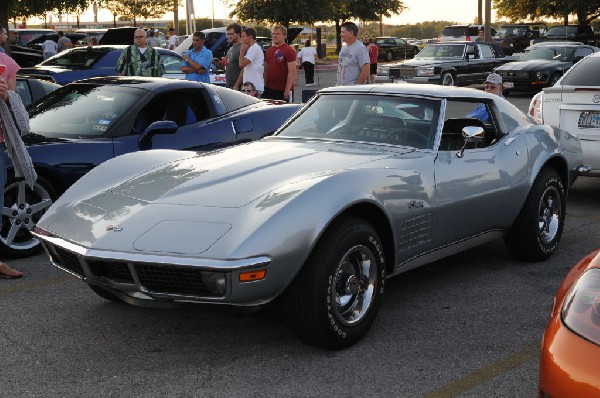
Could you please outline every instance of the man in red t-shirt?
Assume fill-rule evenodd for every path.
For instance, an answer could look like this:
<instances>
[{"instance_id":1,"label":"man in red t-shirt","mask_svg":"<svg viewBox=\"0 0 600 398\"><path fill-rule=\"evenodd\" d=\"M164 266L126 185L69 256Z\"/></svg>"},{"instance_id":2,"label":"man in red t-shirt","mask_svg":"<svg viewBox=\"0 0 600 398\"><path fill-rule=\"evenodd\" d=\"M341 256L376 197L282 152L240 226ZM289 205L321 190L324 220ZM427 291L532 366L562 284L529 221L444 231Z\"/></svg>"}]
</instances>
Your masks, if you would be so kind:
<instances>
[{"instance_id":1,"label":"man in red t-shirt","mask_svg":"<svg viewBox=\"0 0 600 398\"><path fill-rule=\"evenodd\" d=\"M287 34L287 29L281 25L276 25L272 30L272 46L267 50L264 71L265 88L261 98L276 99L292 102L293 98L293 83L295 79L296 67L296 53L285 41Z\"/></svg>"},{"instance_id":2,"label":"man in red t-shirt","mask_svg":"<svg viewBox=\"0 0 600 398\"><path fill-rule=\"evenodd\" d=\"M370 63L370 68L369 83L375 83L376 73L377 75L377 64L379 52L379 47L375 44L373 38L369 39L369 43L367 48L369 53Z\"/></svg>"}]
</instances>

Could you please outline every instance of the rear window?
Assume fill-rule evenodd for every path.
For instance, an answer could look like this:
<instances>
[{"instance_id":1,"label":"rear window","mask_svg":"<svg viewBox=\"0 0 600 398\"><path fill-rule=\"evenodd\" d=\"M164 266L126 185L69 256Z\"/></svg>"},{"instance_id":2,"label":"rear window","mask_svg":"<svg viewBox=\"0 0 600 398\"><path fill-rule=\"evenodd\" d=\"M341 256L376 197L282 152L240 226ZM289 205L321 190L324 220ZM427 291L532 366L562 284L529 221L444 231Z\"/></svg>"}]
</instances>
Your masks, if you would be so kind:
<instances>
[{"instance_id":1,"label":"rear window","mask_svg":"<svg viewBox=\"0 0 600 398\"><path fill-rule=\"evenodd\" d=\"M445 27L442 32L440 36L458 37L465 36L467 35L467 27L460 26L458 27ZM477 31L475 31L475 35L477 35Z\"/></svg>"},{"instance_id":2,"label":"rear window","mask_svg":"<svg viewBox=\"0 0 600 398\"><path fill-rule=\"evenodd\" d=\"M43 62L42 65L49 66L81 67L90 67L106 54L106 50L92 49L87 49L84 51L72 51L64 52L54 57Z\"/></svg>"},{"instance_id":3,"label":"rear window","mask_svg":"<svg viewBox=\"0 0 600 398\"><path fill-rule=\"evenodd\" d=\"M598 79L597 75L600 68L600 57L588 57L577 64L572 69L563 79L561 85L579 86L587 86L600 87L600 79Z\"/></svg>"}]
</instances>

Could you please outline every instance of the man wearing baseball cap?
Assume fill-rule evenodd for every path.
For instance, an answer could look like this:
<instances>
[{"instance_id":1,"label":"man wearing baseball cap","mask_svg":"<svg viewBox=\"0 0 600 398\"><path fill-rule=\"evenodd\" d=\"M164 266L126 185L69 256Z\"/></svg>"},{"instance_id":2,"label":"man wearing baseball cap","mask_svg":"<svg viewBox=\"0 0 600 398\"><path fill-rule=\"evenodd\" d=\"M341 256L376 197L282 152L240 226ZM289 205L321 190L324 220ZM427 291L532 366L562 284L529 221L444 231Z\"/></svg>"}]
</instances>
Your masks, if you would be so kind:
<instances>
[{"instance_id":1,"label":"man wearing baseball cap","mask_svg":"<svg viewBox=\"0 0 600 398\"><path fill-rule=\"evenodd\" d=\"M502 78L500 74L494 73L489 74L484 82L484 88L485 92L503 97L502 93L503 89ZM484 103L483 103L466 116L476 118L480 120L485 123L489 121L489 113Z\"/></svg>"}]
</instances>

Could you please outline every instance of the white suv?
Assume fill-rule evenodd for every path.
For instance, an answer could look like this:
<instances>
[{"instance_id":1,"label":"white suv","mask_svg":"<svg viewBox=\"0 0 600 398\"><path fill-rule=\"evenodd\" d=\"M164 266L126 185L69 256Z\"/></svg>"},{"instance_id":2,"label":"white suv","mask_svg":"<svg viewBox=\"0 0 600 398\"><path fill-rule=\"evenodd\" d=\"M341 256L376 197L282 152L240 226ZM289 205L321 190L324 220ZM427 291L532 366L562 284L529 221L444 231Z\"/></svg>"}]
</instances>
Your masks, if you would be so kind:
<instances>
[{"instance_id":1,"label":"white suv","mask_svg":"<svg viewBox=\"0 0 600 398\"><path fill-rule=\"evenodd\" d=\"M555 85L544 89L533 97L529 107L528 115L539 123L561 128L578 137L582 147L584 164L591 166L591 172L584 174L600 177L600 73L600 51L585 57L565 73L561 79L557 81Z\"/></svg>"},{"instance_id":2,"label":"white suv","mask_svg":"<svg viewBox=\"0 0 600 398\"><path fill-rule=\"evenodd\" d=\"M484 25L451 25L444 27L437 42L465 41L474 41L478 38L478 34L479 30L484 29ZM494 36L496 34L496 30L492 27L490 36Z\"/></svg>"}]
</instances>

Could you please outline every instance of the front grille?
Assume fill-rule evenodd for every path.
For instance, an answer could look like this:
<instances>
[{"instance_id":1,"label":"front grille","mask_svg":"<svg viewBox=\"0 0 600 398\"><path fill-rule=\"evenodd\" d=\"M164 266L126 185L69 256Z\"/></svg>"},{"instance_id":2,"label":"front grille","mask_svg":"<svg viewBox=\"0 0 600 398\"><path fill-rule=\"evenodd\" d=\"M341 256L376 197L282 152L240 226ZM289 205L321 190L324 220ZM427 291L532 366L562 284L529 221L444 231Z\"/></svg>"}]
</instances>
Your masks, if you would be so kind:
<instances>
[{"instance_id":1,"label":"front grille","mask_svg":"<svg viewBox=\"0 0 600 398\"><path fill-rule=\"evenodd\" d=\"M413 68L390 68L390 77L396 78L405 77L415 77L416 73L415 69Z\"/></svg>"},{"instance_id":2,"label":"front grille","mask_svg":"<svg viewBox=\"0 0 600 398\"><path fill-rule=\"evenodd\" d=\"M84 272L82 267L76 254L57 246L53 246L56 256L53 257L54 262L60 266L82 277L84 276Z\"/></svg>"},{"instance_id":3,"label":"front grille","mask_svg":"<svg viewBox=\"0 0 600 398\"><path fill-rule=\"evenodd\" d=\"M94 261L89 260L88 263L91 273L96 276L103 277L123 283L134 283L134 280L132 276L126 263L122 262L116 262Z\"/></svg>"},{"instance_id":4,"label":"front grille","mask_svg":"<svg viewBox=\"0 0 600 398\"><path fill-rule=\"evenodd\" d=\"M184 294L204 296L216 296L207 287L202 276L202 271L198 269L185 267L170 266L164 266L152 264L135 264L135 269L142 285L151 291L178 294Z\"/></svg>"}]
</instances>

